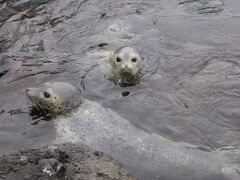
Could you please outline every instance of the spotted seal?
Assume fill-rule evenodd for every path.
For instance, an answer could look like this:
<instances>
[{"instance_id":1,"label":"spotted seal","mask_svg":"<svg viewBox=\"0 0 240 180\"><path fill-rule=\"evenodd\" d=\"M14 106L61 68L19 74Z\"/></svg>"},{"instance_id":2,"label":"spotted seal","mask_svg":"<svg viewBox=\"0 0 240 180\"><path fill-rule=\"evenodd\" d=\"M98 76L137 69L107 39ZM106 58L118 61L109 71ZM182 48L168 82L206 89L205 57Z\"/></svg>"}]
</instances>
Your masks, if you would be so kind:
<instances>
[{"instance_id":1,"label":"spotted seal","mask_svg":"<svg viewBox=\"0 0 240 180\"><path fill-rule=\"evenodd\" d=\"M125 47L127 46L117 49L110 57L110 63L112 67L111 70L110 79L121 85L134 85L138 83L140 79L140 78L142 59L140 55L136 49L132 47Z\"/></svg>"},{"instance_id":2,"label":"spotted seal","mask_svg":"<svg viewBox=\"0 0 240 180\"><path fill-rule=\"evenodd\" d=\"M46 83L38 88L27 88L27 95L35 105L42 109L46 109L53 113L58 114L54 120L57 136L55 143L71 142L85 145L97 150L102 151L108 154L136 173L142 179L149 179L173 180L177 178L179 180L211 180L215 179L220 180L236 180L240 177L236 170L240 162L239 158L240 150L226 150L210 152L204 151L189 144L174 142L156 134L151 134L139 129L110 109L102 107L99 103L93 102L82 98L81 93L72 85L62 82ZM65 112L69 112L67 116L63 116L60 110L61 108ZM144 178L146 174L149 174L148 178Z\"/></svg>"},{"instance_id":3,"label":"spotted seal","mask_svg":"<svg viewBox=\"0 0 240 180\"><path fill-rule=\"evenodd\" d=\"M43 110L47 110L58 114L61 113L61 114L66 113L71 110L77 107L81 104L83 100L79 91L77 91L75 87L70 84L66 83L59 82L51 83L48 82L37 88L27 88L26 93L27 91L27 95L32 102L39 108Z\"/></svg>"}]
</instances>

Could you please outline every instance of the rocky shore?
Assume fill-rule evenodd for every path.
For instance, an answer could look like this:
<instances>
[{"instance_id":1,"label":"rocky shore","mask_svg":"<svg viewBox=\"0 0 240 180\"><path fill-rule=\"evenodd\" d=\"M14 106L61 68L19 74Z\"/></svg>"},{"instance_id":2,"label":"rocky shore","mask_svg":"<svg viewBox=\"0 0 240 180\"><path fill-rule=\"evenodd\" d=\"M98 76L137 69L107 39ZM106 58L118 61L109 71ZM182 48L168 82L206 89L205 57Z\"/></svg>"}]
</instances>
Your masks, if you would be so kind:
<instances>
[{"instance_id":1,"label":"rocky shore","mask_svg":"<svg viewBox=\"0 0 240 180\"><path fill-rule=\"evenodd\" d=\"M55 180L59 179L74 180L134 180L136 179L133 174L126 169L120 164L116 161L101 152L95 151L83 146L72 144L61 144L57 145L47 145L37 148L25 149L0 157L0 179L11 180Z\"/></svg>"}]
</instances>

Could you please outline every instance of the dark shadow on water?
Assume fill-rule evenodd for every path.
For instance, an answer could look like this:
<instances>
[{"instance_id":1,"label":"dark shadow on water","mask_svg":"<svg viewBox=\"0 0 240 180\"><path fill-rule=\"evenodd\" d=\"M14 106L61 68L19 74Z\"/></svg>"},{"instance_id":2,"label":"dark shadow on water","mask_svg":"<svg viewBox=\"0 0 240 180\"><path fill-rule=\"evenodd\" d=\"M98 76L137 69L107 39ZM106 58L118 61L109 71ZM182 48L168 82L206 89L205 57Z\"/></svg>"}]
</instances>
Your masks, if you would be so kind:
<instances>
[{"instance_id":1,"label":"dark shadow on water","mask_svg":"<svg viewBox=\"0 0 240 180\"><path fill-rule=\"evenodd\" d=\"M30 116L32 117L32 121L34 121L30 124L32 125L36 125L41 121L50 121L52 118L51 114L49 112L45 111L43 111L35 107L30 107Z\"/></svg>"},{"instance_id":2,"label":"dark shadow on water","mask_svg":"<svg viewBox=\"0 0 240 180\"><path fill-rule=\"evenodd\" d=\"M0 72L0 78L4 76L4 75L8 73L8 70L3 70L5 71Z\"/></svg>"}]
</instances>

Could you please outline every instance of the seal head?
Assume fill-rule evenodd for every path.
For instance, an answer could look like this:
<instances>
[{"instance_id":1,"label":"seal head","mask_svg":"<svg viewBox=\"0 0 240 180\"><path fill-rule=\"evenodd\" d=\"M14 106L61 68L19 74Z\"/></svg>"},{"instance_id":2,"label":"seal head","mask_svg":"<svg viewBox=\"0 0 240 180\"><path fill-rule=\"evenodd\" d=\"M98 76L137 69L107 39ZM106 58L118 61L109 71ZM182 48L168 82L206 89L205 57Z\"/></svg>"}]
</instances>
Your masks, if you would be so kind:
<instances>
[{"instance_id":1,"label":"seal head","mask_svg":"<svg viewBox=\"0 0 240 180\"><path fill-rule=\"evenodd\" d=\"M53 113L62 114L68 112L77 107L83 102L80 92L72 85L68 83L61 82L57 82L51 83L48 82L37 88L30 88L26 89L26 93L28 97L33 103L35 105L40 109L49 111Z\"/></svg>"},{"instance_id":2,"label":"seal head","mask_svg":"<svg viewBox=\"0 0 240 180\"><path fill-rule=\"evenodd\" d=\"M122 83L127 85L131 85L136 84L139 80L139 74L141 70L141 61L142 61L141 57L137 51L137 50L131 47L122 47L120 48L114 52L110 59L110 61L112 68L112 79L116 81L118 82L116 83Z\"/></svg>"}]
</instances>

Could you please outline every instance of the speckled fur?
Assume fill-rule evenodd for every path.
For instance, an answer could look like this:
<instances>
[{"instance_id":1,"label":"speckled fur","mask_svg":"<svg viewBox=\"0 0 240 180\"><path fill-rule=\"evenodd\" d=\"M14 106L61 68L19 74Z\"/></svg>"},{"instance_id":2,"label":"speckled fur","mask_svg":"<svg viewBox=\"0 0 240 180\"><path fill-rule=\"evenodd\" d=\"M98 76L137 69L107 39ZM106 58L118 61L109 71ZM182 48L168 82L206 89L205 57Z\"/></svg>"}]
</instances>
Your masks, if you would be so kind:
<instances>
[{"instance_id":1,"label":"speckled fur","mask_svg":"<svg viewBox=\"0 0 240 180\"><path fill-rule=\"evenodd\" d=\"M38 88L28 88L27 91L27 95L34 104L43 109L47 110L51 112L63 114L67 112L72 110L77 107L82 103L82 100L80 92L72 85L68 83L60 82L55 82L53 83L46 83L40 87ZM50 97L46 98L45 96L44 98L44 92L50 93Z\"/></svg>"}]
</instances>

